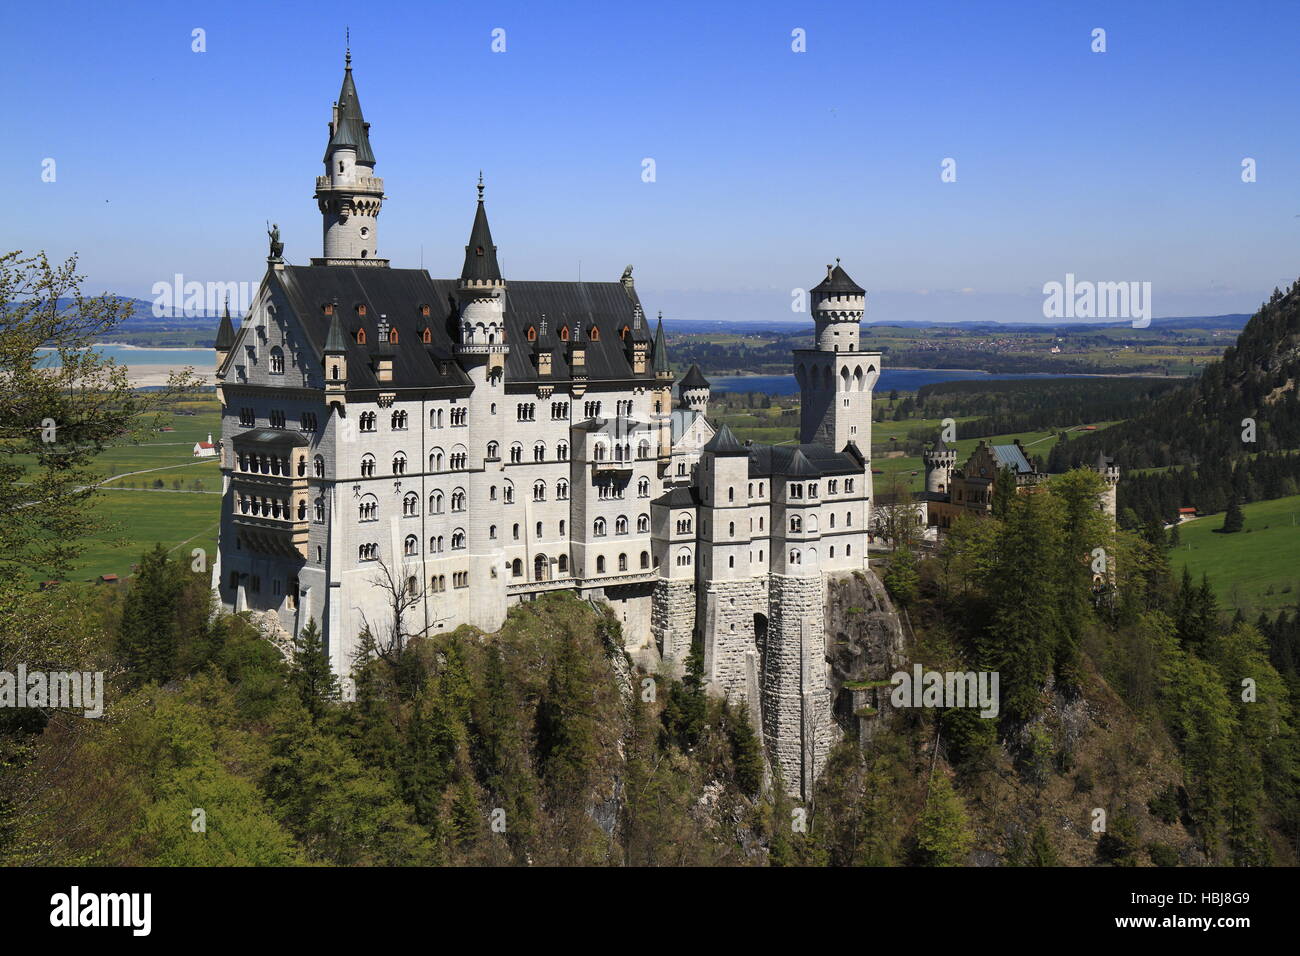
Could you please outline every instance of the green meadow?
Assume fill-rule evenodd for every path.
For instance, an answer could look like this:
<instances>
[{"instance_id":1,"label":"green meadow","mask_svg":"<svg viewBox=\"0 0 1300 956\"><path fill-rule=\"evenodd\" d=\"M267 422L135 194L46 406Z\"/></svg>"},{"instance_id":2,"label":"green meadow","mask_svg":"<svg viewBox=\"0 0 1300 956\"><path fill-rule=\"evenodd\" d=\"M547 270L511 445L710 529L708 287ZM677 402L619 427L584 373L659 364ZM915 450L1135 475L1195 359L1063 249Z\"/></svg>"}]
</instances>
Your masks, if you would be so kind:
<instances>
[{"instance_id":1,"label":"green meadow","mask_svg":"<svg viewBox=\"0 0 1300 956\"><path fill-rule=\"evenodd\" d=\"M1194 519L1179 526L1180 545L1170 553L1171 568L1178 576L1186 566L1198 583L1202 574L1207 574L1222 608L1239 609L1250 620L1262 610L1272 612L1283 607L1294 607L1300 599L1300 496L1250 503L1243 506L1245 525L1241 533L1219 534L1225 516L1221 513Z\"/></svg>"}]
</instances>

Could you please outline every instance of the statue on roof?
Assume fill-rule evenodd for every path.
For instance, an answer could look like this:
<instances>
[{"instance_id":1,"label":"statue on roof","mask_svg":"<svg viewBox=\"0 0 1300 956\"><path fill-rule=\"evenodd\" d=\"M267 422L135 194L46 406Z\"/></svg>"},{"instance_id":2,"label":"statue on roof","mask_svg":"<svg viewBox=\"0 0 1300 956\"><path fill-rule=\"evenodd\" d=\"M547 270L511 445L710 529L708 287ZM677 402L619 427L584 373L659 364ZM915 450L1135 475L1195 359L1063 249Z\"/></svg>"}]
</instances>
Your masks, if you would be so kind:
<instances>
[{"instance_id":1,"label":"statue on roof","mask_svg":"<svg viewBox=\"0 0 1300 956\"><path fill-rule=\"evenodd\" d=\"M272 224L268 230L268 235L270 242L270 250L269 259L277 261L281 260L284 248L284 245L280 238L280 234L278 224Z\"/></svg>"}]
</instances>

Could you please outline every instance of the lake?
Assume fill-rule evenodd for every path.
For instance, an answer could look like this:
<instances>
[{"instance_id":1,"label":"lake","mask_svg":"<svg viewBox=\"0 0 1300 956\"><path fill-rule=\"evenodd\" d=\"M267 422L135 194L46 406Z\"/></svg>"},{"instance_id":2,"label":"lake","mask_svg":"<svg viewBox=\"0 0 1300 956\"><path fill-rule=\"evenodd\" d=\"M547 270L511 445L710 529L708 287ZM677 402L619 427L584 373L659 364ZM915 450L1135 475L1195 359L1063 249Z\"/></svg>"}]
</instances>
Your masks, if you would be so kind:
<instances>
[{"instance_id":1,"label":"lake","mask_svg":"<svg viewBox=\"0 0 1300 956\"><path fill-rule=\"evenodd\" d=\"M94 349L106 358L110 358L119 364L130 366L139 365L183 367L192 366L198 369L211 369L215 364L215 351L210 348L157 348L139 347L105 344L96 344ZM51 353L49 365L59 364L57 355ZM46 348L40 351L51 351Z\"/></svg>"},{"instance_id":2,"label":"lake","mask_svg":"<svg viewBox=\"0 0 1300 956\"><path fill-rule=\"evenodd\" d=\"M884 368L874 389L878 393L895 389L902 391L914 391L922 386L942 382L969 380L993 381L1042 378L1048 379L1091 376L1050 373L990 373L979 370L941 369L900 369ZM784 375L731 376L709 376L713 392L757 392L772 395L790 395L798 393L799 389L794 374Z\"/></svg>"}]
</instances>

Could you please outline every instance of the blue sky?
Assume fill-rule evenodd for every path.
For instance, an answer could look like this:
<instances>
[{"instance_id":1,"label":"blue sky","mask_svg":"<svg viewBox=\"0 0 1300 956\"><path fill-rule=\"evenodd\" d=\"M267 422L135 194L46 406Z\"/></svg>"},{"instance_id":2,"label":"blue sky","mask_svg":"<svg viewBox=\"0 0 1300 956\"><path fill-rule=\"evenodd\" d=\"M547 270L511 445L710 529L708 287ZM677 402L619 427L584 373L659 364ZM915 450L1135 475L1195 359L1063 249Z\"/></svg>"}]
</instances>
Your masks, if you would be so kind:
<instances>
[{"instance_id":1,"label":"blue sky","mask_svg":"<svg viewBox=\"0 0 1300 956\"><path fill-rule=\"evenodd\" d=\"M264 268L266 219L279 222L290 262L320 254L320 219L311 196L342 74L344 26L351 25L355 77L388 196L379 224L379 252L398 266L425 266L436 275L457 275L472 217L475 176L484 169L489 214L507 278L571 279L616 278L632 262L645 305L675 318L790 319L791 289L814 285L835 256L869 292L868 319L1042 319L1042 285L1071 273L1082 279L1151 281L1156 316L1248 311L1300 274L1300 133L1293 45L1300 19L1297 3L614 3L317 3L6 4L0 11L6 134L0 169L11 189L0 225L0 247L79 254L90 286L148 298L153 283L178 273L200 281L258 280ZM940 182L943 159L956 159L957 182ZM1257 182L1240 181L1244 157L1257 161ZM1091 31L1106 29L1106 53L1091 52ZM506 53L491 52L492 29L506 30ZM193 28L205 29L207 52L191 52ZM806 30L807 52L791 51L793 29ZM656 182L642 182L642 159L655 159ZM43 159L56 160L56 182L41 181Z\"/></svg>"}]
</instances>

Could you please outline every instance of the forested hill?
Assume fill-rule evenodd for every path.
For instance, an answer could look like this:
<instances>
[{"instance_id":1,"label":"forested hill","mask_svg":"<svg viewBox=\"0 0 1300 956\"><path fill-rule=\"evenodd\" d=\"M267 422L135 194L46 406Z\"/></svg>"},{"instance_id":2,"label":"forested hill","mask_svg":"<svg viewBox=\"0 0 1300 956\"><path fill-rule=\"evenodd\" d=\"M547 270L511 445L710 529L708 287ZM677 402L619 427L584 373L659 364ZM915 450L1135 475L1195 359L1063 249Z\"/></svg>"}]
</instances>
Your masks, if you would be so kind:
<instances>
[{"instance_id":1,"label":"forested hill","mask_svg":"<svg viewBox=\"0 0 1300 956\"><path fill-rule=\"evenodd\" d=\"M1227 349L1221 361L1210 364L1191 387L1154 400L1148 411L1103 432L1056 445L1052 452L1048 468L1056 471L1095 461L1099 451L1115 457L1122 471L1176 465L1219 467L1243 456L1300 448L1300 280L1284 294L1278 290L1247 324L1234 346ZM1250 441L1243 420L1252 419L1256 424L1254 441Z\"/></svg>"}]
</instances>

